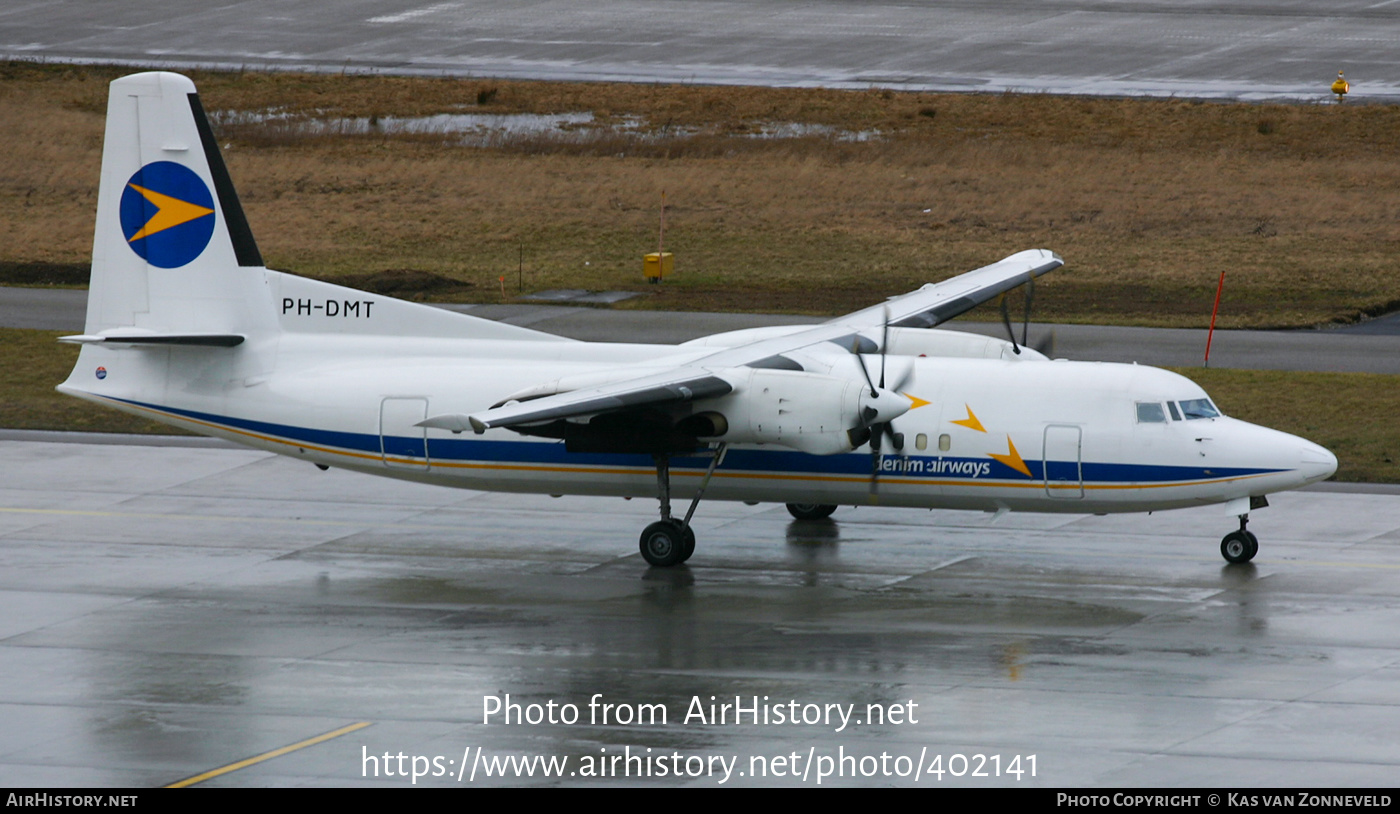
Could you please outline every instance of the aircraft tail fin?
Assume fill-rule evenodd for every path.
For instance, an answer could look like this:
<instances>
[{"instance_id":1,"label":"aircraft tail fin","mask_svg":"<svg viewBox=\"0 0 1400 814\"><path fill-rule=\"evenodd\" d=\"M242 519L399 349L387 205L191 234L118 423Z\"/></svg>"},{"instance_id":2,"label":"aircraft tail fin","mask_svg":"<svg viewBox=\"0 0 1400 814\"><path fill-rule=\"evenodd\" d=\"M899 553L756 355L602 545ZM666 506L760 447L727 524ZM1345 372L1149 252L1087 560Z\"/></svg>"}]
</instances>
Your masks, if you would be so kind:
<instances>
[{"instance_id":1,"label":"aircraft tail fin","mask_svg":"<svg viewBox=\"0 0 1400 814\"><path fill-rule=\"evenodd\" d=\"M106 128L86 328L86 335L131 329L162 334L237 333L274 325L269 313L255 304L265 301L262 258L246 220L193 83L184 76L164 71L126 76L111 83Z\"/></svg>"},{"instance_id":2,"label":"aircraft tail fin","mask_svg":"<svg viewBox=\"0 0 1400 814\"><path fill-rule=\"evenodd\" d=\"M387 337L569 341L552 335L266 269L193 82L178 73L147 72L116 79L110 88L85 331L61 340L82 346L78 361L60 391L137 413L152 404L218 403L229 388L246 388L266 379L277 368L277 353L291 335L317 334L334 338Z\"/></svg>"},{"instance_id":3,"label":"aircraft tail fin","mask_svg":"<svg viewBox=\"0 0 1400 814\"><path fill-rule=\"evenodd\" d=\"M466 339L564 340L557 336L357 290L266 269L193 82L180 74L153 71L120 78L111 84L92 255L92 276L84 334L68 340L113 346L192 345L226 346L231 336L253 340L282 331Z\"/></svg>"},{"instance_id":4,"label":"aircraft tail fin","mask_svg":"<svg viewBox=\"0 0 1400 814\"><path fill-rule=\"evenodd\" d=\"M111 82L85 332L67 340L110 347L195 346L230 347L230 336L253 340L281 332L424 336L547 341L564 341L552 335L347 288L266 269L193 82L180 74L148 71Z\"/></svg>"}]
</instances>

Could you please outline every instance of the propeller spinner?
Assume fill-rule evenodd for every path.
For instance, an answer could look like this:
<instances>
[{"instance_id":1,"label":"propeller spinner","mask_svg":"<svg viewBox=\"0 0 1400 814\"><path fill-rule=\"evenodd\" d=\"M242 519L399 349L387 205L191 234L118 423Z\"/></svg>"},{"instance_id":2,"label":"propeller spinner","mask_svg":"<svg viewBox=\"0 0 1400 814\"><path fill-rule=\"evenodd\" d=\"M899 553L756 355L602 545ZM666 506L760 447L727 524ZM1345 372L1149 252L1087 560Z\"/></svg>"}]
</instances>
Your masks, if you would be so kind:
<instances>
[{"instance_id":1,"label":"propeller spinner","mask_svg":"<svg viewBox=\"0 0 1400 814\"><path fill-rule=\"evenodd\" d=\"M913 405L908 398L896 392L903 389L915 368L911 364L904 370L898 381L886 390L887 353L890 316L886 307L880 347L880 379L878 387L872 380L863 355L855 353L869 388L862 396L860 403L862 424L850 431L851 445L856 446L869 441L872 456L871 489L872 498L878 493L878 479L881 466L883 438L887 438L895 452L903 451L904 435L894 431L892 421L910 410Z\"/></svg>"}]
</instances>

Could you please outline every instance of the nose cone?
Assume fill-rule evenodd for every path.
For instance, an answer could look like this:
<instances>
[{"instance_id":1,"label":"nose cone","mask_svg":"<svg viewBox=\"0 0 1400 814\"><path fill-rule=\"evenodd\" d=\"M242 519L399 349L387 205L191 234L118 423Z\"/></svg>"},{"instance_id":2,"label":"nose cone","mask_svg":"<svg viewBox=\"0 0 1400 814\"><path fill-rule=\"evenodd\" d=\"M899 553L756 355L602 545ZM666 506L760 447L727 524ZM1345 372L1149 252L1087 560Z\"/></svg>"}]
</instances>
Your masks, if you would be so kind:
<instances>
[{"instance_id":1,"label":"nose cone","mask_svg":"<svg viewBox=\"0 0 1400 814\"><path fill-rule=\"evenodd\" d=\"M1299 452L1299 469L1308 484L1318 482L1329 478L1336 472L1338 463L1336 456L1328 450L1316 444L1304 441Z\"/></svg>"},{"instance_id":2,"label":"nose cone","mask_svg":"<svg viewBox=\"0 0 1400 814\"><path fill-rule=\"evenodd\" d=\"M1279 431L1227 418L1216 418L1209 424L1201 423L1200 433L1211 432L1216 441L1208 441L1200 447L1201 454L1213 463L1238 466L1244 468L1271 471L1249 480L1254 494L1294 489L1324 480L1336 473L1338 463L1335 455L1323 447L1303 438Z\"/></svg>"}]
</instances>

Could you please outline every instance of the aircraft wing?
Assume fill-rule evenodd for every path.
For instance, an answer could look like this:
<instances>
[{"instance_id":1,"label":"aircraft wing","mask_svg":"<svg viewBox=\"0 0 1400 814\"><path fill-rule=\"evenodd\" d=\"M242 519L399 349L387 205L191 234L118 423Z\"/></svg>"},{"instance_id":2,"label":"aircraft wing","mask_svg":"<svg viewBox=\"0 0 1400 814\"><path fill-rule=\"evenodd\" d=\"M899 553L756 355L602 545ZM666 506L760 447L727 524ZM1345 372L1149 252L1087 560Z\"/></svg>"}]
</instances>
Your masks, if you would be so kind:
<instances>
[{"instance_id":1,"label":"aircraft wing","mask_svg":"<svg viewBox=\"0 0 1400 814\"><path fill-rule=\"evenodd\" d=\"M1060 256L1045 250L1030 250L1016 254L996 263L922 288L811 328L718 351L689 361L681 368L637 377L628 368L620 368L615 382L503 405L466 415L456 414L433 416L419 425L459 431L470 429L479 434L489 429L581 417L641 406L663 406L723 396L735 390L739 376L724 377L725 368L772 368L801 371L803 366L782 354L831 341L850 351L873 352L879 349L873 340L860 335L862 331L881 328L887 320L891 326L928 328L941 323L1064 264Z\"/></svg>"},{"instance_id":2,"label":"aircraft wing","mask_svg":"<svg viewBox=\"0 0 1400 814\"><path fill-rule=\"evenodd\" d=\"M525 401L512 402L470 415L446 415L429 418L418 425L458 431L470 429L477 433L496 427L511 427L646 406L664 406L726 395L734 389L730 382L703 369L683 368L667 372Z\"/></svg>"},{"instance_id":3,"label":"aircraft wing","mask_svg":"<svg viewBox=\"0 0 1400 814\"><path fill-rule=\"evenodd\" d=\"M720 351L692 362L700 366L749 366L786 367L781 354L824 342L835 342L849 350L855 348L862 352L877 352L878 346L873 340L860 336L860 332L883 327L887 319L891 327L931 328L966 312L976 306L1063 265L1063 260L1055 253L1045 250L1027 250L998 262L937 283L928 284L915 291L888 299L885 303L854 312L806 330L786 334Z\"/></svg>"},{"instance_id":4,"label":"aircraft wing","mask_svg":"<svg viewBox=\"0 0 1400 814\"><path fill-rule=\"evenodd\" d=\"M935 284L928 284L913 292L892 298L884 304L870 307L830 321L832 323L861 328L884 325L888 308L890 327L931 328L966 312L978 305L1063 265L1063 260L1055 253L1045 250L1029 250L1012 255L998 262Z\"/></svg>"}]
</instances>

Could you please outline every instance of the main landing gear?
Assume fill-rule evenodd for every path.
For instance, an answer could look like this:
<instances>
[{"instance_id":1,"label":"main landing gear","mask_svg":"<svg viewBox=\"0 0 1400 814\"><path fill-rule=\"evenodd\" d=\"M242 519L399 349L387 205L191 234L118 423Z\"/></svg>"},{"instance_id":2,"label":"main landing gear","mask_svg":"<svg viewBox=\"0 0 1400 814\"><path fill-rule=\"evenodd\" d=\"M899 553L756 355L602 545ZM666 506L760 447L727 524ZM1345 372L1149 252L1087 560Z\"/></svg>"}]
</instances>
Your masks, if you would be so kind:
<instances>
[{"instance_id":1,"label":"main landing gear","mask_svg":"<svg viewBox=\"0 0 1400 814\"><path fill-rule=\"evenodd\" d=\"M658 567L667 567L680 564L688 560L694 551L696 541L693 529L676 518L666 518L650 524L643 530L639 544L640 553L649 564Z\"/></svg>"},{"instance_id":2,"label":"main landing gear","mask_svg":"<svg viewBox=\"0 0 1400 814\"><path fill-rule=\"evenodd\" d=\"M669 453L658 453L653 456L656 466L661 519L648 525L642 532L639 542L639 550L643 558L651 565L657 567L670 567L686 562L694 553L696 541L690 521L717 466L722 462L726 449L726 444L720 444L714 451L711 463L683 519L678 520L671 515L670 492Z\"/></svg>"},{"instance_id":3,"label":"main landing gear","mask_svg":"<svg viewBox=\"0 0 1400 814\"><path fill-rule=\"evenodd\" d=\"M800 520L816 520L830 517L836 509L837 505L827 504L800 504L790 503L785 506L793 518Z\"/></svg>"},{"instance_id":4,"label":"main landing gear","mask_svg":"<svg viewBox=\"0 0 1400 814\"><path fill-rule=\"evenodd\" d=\"M1247 530L1248 514L1239 515L1240 526L1239 530L1229 533L1221 540L1221 555L1229 562L1233 564L1240 564L1249 562L1258 552L1259 544L1256 536Z\"/></svg>"}]
</instances>

